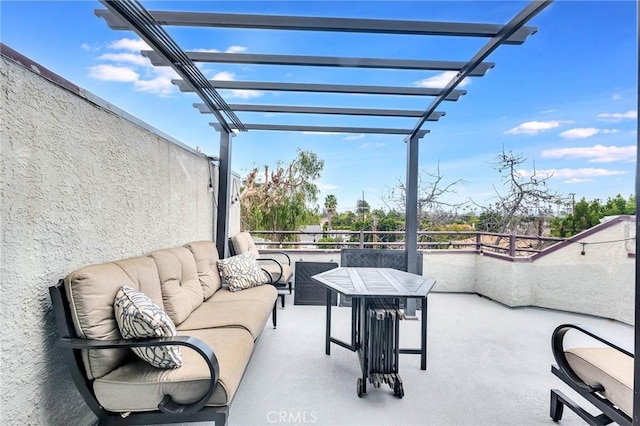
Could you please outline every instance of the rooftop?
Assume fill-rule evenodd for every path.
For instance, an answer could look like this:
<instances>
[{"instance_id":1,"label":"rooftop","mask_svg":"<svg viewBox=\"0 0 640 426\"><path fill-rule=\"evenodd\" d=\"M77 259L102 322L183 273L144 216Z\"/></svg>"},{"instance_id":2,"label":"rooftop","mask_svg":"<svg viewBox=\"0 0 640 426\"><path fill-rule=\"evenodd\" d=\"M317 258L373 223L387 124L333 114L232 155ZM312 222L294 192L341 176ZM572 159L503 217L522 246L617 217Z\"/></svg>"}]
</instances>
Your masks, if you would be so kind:
<instances>
[{"instance_id":1,"label":"rooftop","mask_svg":"<svg viewBox=\"0 0 640 426\"><path fill-rule=\"evenodd\" d=\"M330 357L324 354L325 308L321 306L300 306L287 299L286 309L279 309L278 328L274 329L268 325L257 344L253 358L231 406L229 425L288 424L351 425L525 425L552 424L549 414L549 390L557 387L580 402L580 398L549 371L553 360L550 345L551 332L561 323L583 324L606 335L623 347L632 348L634 327L610 320L538 308L510 308L486 298L470 294L433 293L429 296L428 319L428 352L427 371L420 371L420 356L400 355L400 375L404 383L405 397L397 399L388 387L373 389L370 385L365 396L359 399L356 393L356 380L361 374L356 354L332 344ZM337 306L333 311L333 334L339 338L348 339L351 308ZM418 346L420 321L406 320L401 323L401 346ZM584 425L583 421L566 409L562 425ZM274 391L265 391L265 384L271 385Z\"/></svg>"}]
</instances>

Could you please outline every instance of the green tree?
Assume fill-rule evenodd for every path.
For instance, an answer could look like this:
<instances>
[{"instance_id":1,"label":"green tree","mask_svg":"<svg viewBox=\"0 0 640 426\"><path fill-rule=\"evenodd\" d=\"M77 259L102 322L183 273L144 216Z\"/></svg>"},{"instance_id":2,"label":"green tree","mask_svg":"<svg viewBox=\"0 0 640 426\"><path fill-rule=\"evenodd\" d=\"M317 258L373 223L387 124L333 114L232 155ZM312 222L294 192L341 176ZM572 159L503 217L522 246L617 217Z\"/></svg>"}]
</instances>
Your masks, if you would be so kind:
<instances>
[{"instance_id":1,"label":"green tree","mask_svg":"<svg viewBox=\"0 0 640 426\"><path fill-rule=\"evenodd\" d=\"M310 151L298 150L296 158L286 165L279 162L272 172L267 164L261 171L257 168L253 169L243 180L243 187L240 194L241 208L241 215L243 227L253 230L299 230L302 225L318 222L317 205L319 190L315 182L320 177L325 162L318 158L316 154ZM276 236L274 240L278 241L289 240L292 236L280 237Z\"/></svg>"},{"instance_id":2,"label":"green tree","mask_svg":"<svg viewBox=\"0 0 640 426\"><path fill-rule=\"evenodd\" d=\"M336 212L337 206L337 199L335 195L331 194L330 194L325 197L325 199L324 206L327 213L328 219L328 229L331 229L331 221Z\"/></svg>"},{"instance_id":3,"label":"green tree","mask_svg":"<svg viewBox=\"0 0 640 426\"><path fill-rule=\"evenodd\" d=\"M560 217L553 218L550 223L551 231L552 236L568 238L594 226L598 225L603 217L608 216L626 214L635 214L635 198L631 195L627 201L619 194L613 198L608 198L607 202L603 205L598 198L589 202L583 197L573 208L573 213Z\"/></svg>"}]
</instances>

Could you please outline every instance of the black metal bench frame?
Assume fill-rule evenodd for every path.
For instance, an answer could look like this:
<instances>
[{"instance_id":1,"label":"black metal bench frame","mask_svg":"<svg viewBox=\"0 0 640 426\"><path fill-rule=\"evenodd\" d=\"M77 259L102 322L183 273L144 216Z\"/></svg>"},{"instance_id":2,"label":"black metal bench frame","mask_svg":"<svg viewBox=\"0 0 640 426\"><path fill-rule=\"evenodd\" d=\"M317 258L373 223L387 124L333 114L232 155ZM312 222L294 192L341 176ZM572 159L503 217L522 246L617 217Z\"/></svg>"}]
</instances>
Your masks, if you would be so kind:
<instances>
[{"instance_id":1,"label":"black metal bench frame","mask_svg":"<svg viewBox=\"0 0 640 426\"><path fill-rule=\"evenodd\" d=\"M601 411L601 415L593 416L557 389L552 389L550 397L550 415L554 422L561 420L565 405L583 419L588 425L599 426L605 425L615 422L622 426L631 426L632 422L631 418L602 395L604 388L600 386L590 386L577 376L570 366L565 356L563 342L566 333L571 330L576 330L608 346L629 356L634 357L632 353L604 339L581 327L570 324L564 324L557 327L552 334L552 351L558 366L552 365L551 372L558 377L580 395Z\"/></svg>"},{"instance_id":2,"label":"black metal bench frame","mask_svg":"<svg viewBox=\"0 0 640 426\"><path fill-rule=\"evenodd\" d=\"M215 354L205 343L195 337L183 336L137 340L94 340L78 337L73 324L68 300L64 286L61 280L57 285L49 287L59 338L59 345L65 362L79 392L89 407L97 415L100 425L161 424L206 421L214 421L216 425L226 425L229 410L228 406L216 407L204 406L215 390L219 376L219 366ZM120 413L108 411L101 407L93 391L92 381L86 377L81 354L82 350L159 346L176 345L185 346L194 350L204 359L209 369L212 379L206 392L199 400L189 404L178 404L167 394L160 403L157 411L141 412L132 412L124 418Z\"/></svg>"}]
</instances>

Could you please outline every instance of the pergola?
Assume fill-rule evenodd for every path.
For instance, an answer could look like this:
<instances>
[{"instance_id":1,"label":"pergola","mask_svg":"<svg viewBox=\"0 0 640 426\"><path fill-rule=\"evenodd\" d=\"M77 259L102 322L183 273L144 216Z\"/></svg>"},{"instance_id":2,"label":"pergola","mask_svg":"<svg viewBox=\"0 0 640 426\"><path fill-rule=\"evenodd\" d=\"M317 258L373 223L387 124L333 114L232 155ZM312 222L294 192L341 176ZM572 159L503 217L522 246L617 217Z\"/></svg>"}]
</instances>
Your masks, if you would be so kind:
<instances>
[{"instance_id":1,"label":"pergola","mask_svg":"<svg viewBox=\"0 0 640 426\"><path fill-rule=\"evenodd\" d=\"M217 122L210 124L220 133L219 178L217 224L214 235L220 256L225 256L228 232L231 174L231 136L239 132L254 131L296 131L402 135L406 143L406 223L405 246L408 272L417 273L418 189L418 159L419 141L430 131L423 128L426 123L438 121L445 113L436 109L444 102L454 102L467 92L456 88L467 76L483 76L494 64L484 60L502 44L520 45L538 29L525 24L549 5L553 0L532 1L504 25L495 24L340 18L162 11L148 11L136 0L100 0L108 8L94 11L113 29L133 31L153 49L142 52L155 66L171 66L183 79L172 81L182 92L195 92L203 102L194 105L201 114L213 114ZM164 26L218 28L257 29L279 31L337 32L346 34L363 33L388 35L439 36L465 38L484 38L489 40L469 59L461 61L319 56L201 52L185 52L165 31ZM304 67L341 67L374 69L449 71L457 72L444 88L407 87L329 83L306 83L208 80L195 64L201 62L236 64L282 65ZM351 108L340 106L245 104L227 104L219 93L220 89L346 94L361 94L432 98L426 109ZM264 124L243 123L235 112L262 112L272 114L315 114L329 117L342 116L359 116L385 118L401 117L417 119L414 126L407 128ZM636 362L633 424L640 424L640 365ZM636 297L636 325L640 320L640 312ZM638 283L638 268L636 262L636 295L640 290ZM636 331L636 353L640 346L640 340ZM409 312L416 307L407 305Z\"/></svg>"}]
</instances>

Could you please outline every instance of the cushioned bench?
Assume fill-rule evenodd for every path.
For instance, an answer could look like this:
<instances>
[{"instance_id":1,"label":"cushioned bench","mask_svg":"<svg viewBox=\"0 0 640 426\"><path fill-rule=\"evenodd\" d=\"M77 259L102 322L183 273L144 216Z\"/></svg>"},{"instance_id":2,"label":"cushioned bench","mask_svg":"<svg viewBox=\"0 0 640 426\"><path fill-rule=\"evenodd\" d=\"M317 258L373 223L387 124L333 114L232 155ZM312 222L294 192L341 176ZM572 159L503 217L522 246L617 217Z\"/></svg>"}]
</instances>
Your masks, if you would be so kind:
<instances>
[{"instance_id":1,"label":"cushioned bench","mask_svg":"<svg viewBox=\"0 0 640 426\"><path fill-rule=\"evenodd\" d=\"M558 421L562 418L564 405L568 407L582 418L589 424L596 425L606 425L613 421L621 425L631 425L631 420L633 408L633 367L634 361L633 354L625 350L581 327L569 324L565 324L556 328L552 337L552 351L558 366L552 366L552 372L588 401L601 411L601 415L593 416L557 389L551 389L550 415L554 421ZM592 338L605 346L565 348L564 343L565 334L572 330L579 332Z\"/></svg>"},{"instance_id":2,"label":"cushioned bench","mask_svg":"<svg viewBox=\"0 0 640 426\"><path fill-rule=\"evenodd\" d=\"M85 267L71 273L50 290L60 337L60 345L77 387L87 403L103 423L131 424L212 421L225 425L229 406L251 357L255 343L271 315L275 328L277 291L272 285L261 285L234 292L222 284L217 266L218 254L212 241L198 241L179 247L155 251L145 256ZM148 302L155 310L149 321L154 324L156 314L176 332L145 339L123 339L121 327L130 305L141 306ZM173 354L180 347L178 359L169 358L171 368L158 368L132 352L132 348L140 348L147 353L160 358ZM115 299L127 302L113 308ZM135 329L140 324L133 322Z\"/></svg>"}]
</instances>

